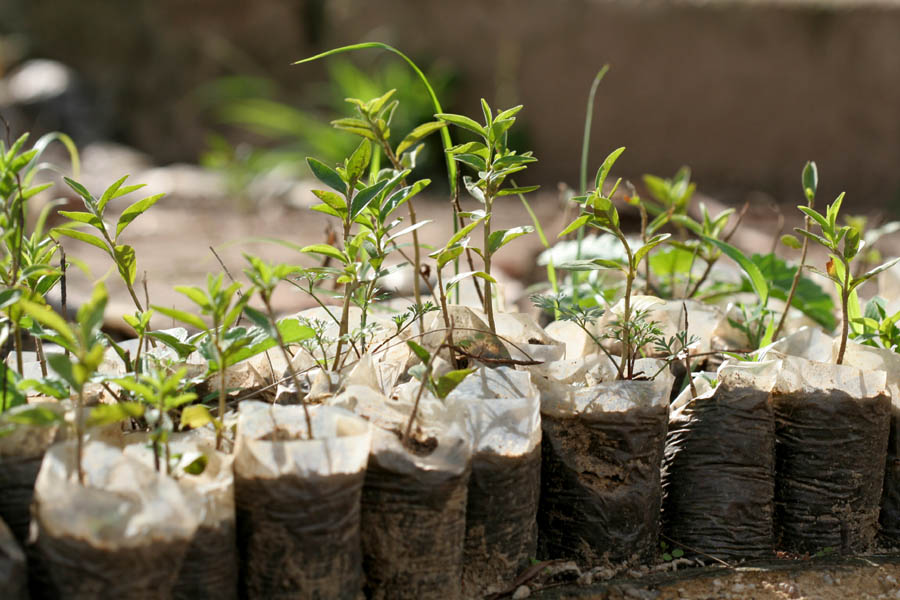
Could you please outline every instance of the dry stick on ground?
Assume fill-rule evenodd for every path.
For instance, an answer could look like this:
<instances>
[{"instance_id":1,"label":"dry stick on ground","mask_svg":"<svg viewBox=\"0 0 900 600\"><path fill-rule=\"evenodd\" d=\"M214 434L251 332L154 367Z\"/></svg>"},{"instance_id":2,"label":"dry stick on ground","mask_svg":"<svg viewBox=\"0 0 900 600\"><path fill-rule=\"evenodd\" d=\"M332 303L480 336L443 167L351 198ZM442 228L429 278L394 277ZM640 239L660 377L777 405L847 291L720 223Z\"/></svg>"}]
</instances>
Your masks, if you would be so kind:
<instances>
[{"instance_id":1,"label":"dry stick on ground","mask_svg":"<svg viewBox=\"0 0 900 600\"><path fill-rule=\"evenodd\" d=\"M661 533L660 532L660 537L664 538L676 546L683 548L701 556L708 558L717 562L728 568L733 568L733 565L723 560L677 541Z\"/></svg>"},{"instance_id":2,"label":"dry stick on ground","mask_svg":"<svg viewBox=\"0 0 900 600\"><path fill-rule=\"evenodd\" d=\"M723 237L722 241L727 243L735 233L740 225L749 207L749 201L746 201L737 215L735 223L730 232ZM715 264L715 260L714 260L707 263L707 265L702 275L688 296L688 298L694 297L698 292L701 286L705 281L709 275L714 264Z\"/></svg>"}]
</instances>

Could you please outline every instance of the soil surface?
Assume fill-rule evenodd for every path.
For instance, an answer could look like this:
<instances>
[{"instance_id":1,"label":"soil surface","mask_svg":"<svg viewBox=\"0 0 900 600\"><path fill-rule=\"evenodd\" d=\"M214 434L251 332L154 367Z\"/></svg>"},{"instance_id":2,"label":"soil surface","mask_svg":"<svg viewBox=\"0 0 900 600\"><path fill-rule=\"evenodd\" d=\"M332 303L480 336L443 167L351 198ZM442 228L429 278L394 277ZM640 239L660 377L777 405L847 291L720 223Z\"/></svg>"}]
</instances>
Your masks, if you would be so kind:
<instances>
[{"instance_id":1,"label":"soil surface","mask_svg":"<svg viewBox=\"0 0 900 600\"><path fill-rule=\"evenodd\" d=\"M874 555L854 558L828 557L803 561L761 561L734 568L712 567L679 570L673 573L650 574L640 578L624 578L589 586L559 586L530 593L529 597L549 600L576 599L637 599L674 600L678 599L709 600L739 599L744 600L813 600L884 599L900 598L900 555Z\"/></svg>"}]
</instances>

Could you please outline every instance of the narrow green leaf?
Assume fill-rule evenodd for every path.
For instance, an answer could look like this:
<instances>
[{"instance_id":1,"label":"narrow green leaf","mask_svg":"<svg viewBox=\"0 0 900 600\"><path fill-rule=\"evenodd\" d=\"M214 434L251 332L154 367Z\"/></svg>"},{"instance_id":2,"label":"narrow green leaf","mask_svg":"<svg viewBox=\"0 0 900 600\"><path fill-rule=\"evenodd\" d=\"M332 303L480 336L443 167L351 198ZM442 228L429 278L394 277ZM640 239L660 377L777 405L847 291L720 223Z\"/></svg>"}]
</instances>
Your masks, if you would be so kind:
<instances>
[{"instance_id":1,"label":"narrow green leaf","mask_svg":"<svg viewBox=\"0 0 900 600\"><path fill-rule=\"evenodd\" d=\"M325 244L314 244L302 248L300 251L304 253L314 253L319 254L333 258L343 263L346 263L350 262L347 256L335 247Z\"/></svg>"},{"instance_id":2,"label":"narrow green leaf","mask_svg":"<svg viewBox=\"0 0 900 600\"><path fill-rule=\"evenodd\" d=\"M595 186L596 190L602 191L602 186L606 179L614 164L621 154L625 151L625 147L620 147L608 155L598 170L595 180Z\"/></svg>"},{"instance_id":3,"label":"narrow green leaf","mask_svg":"<svg viewBox=\"0 0 900 600\"><path fill-rule=\"evenodd\" d=\"M636 251L633 258L635 267L639 266L644 257L654 248L671 237L671 234L666 233L657 235L650 239Z\"/></svg>"},{"instance_id":4,"label":"narrow green leaf","mask_svg":"<svg viewBox=\"0 0 900 600\"><path fill-rule=\"evenodd\" d=\"M487 133L483 126L479 124L475 121L468 117L461 115L445 113L439 113L434 116L439 119L463 128L476 134L483 138L487 138Z\"/></svg>"},{"instance_id":5,"label":"narrow green leaf","mask_svg":"<svg viewBox=\"0 0 900 600\"><path fill-rule=\"evenodd\" d=\"M584 214L577 218L565 228L563 230L557 237L562 237L580 228L590 221L592 216L589 214Z\"/></svg>"},{"instance_id":6,"label":"narrow green leaf","mask_svg":"<svg viewBox=\"0 0 900 600\"><path fill-rule=\"evenodd\" d=\"M812 240L821 245L826 249L830 249L832 246L831 242L823 237L808 231L795 227L794 231Z\"/></svg>"},{"instance_id":7,"label":"narrow green leaf","mask_svg":"<svg viewBox=\"0 0 900 600\"><path fill-rule=\"evenodd\" d=\"M513 240L534 231L534 227L530 226L522 226L504 230L496 230L490 234L488 243L489 253L492 254Z\"/></svg>"},{"instance_id":8,"label":"narrow green leaf","mask_svg":"<svg viewBox=\"0 0 900 600\"><path fill-rule=\"evenodd\" d=\"M13 423L18 425L44 427L60 423L64 423L64 416L50 408L38 406L33 408L23 410L12 413L5 414L3 420L8 423Z\"/></svg>"},{"instance_id":9,"label":"narrow green leaf","mask_svg":"<svg viewBox=\"0 0 900 600\"><path fill-rule=\"evenodd\" d=\"M541 187L538 185L529 186L508 188L503 189L498 192L497 196L515 195L528 193L536 190Z\"/></svg>"},{"instance_id":10,"label":"narrow green leaf","mask_svg":"<svg viewBox=\"0 0 900 600\"><path fill-rule=\"evenodd\" d=\"M69 219L74 222L83 223L90 225L98 230L103 228L103 223L97 216L89 212L79 211L58 211L58 214Z\"/></svg>"},{"instance_id":11,"label":"narrow green leaf","mask_svg":"<svg viewBox=\"0 0 900 600\"><path fill-rule=\"evenodd\" d=\"M109 425L118 422L131 418L137 418L143 416L144 412L144 406L135 402L122 402L114 404L101 404L93 408L87 421L88 427Z\"/></svg>"},{"instance_id":12,"label":"narrow green leaf","mask_svg":"<svg viewBox=\"0 0 900 600\"><path fill-rule=\"evenodd\" d=\"M801 182L807 200L811 201L814 197L817 189L818 179L817 167L815 162L810 161L805 164L802 173Z\"/></svg>"},{"instance_id":13,"label":"narrow green leaf","mask_svg":"<svg viewBox=\"0 0 900 600\"><path fill-rule=\"evenodd\" d=\"M382 180L364 189L356 194L351 200L350 219L354 219L368 207L368 206L385 187L388 181Z\"/></svg>"},{"instance_id":14,"label":"narrow green leaf","mask_svg":"<svg viewBox=\"0 0 900 600\"><path fill-rule=\"evenodd\" d=\"M96 202L90 193L83 185L76 181L67 177L64 177L65 183L79 195L84 200L86 204L93 208L96 208Z\"/></svg>"},{"instance_id":15,"label":"narrow green leaf","mask_svg":"<svg viewBox=\"0 0 900 600\"><path fill-rule=\"evenodd\" d=\"M119 217L116 230L116 239L120 235L123 230L133 221L156 203L156 202L165 195L161 193L141 200L134 203L125 209Z\"/></svg>"},{"instance_id":16,"label":"narrow green leaf","mask_svg":"<svg viewBox=\"0 0 900 600\"><path fill-rule=\"evenodd\" d=\"M57 227L52 230L54 233L68 237L90 244L104 251L108 254L112 253L104 241L98 237L79 230L63 227Z\"/></svg>"},{"instance_id":17,"label":"narrow green leaf","mask_svg":"<svg viewBox=\"0 0 900 600\"><path fill-rule=\"evenodd\" d=\"M870 270L856 278L855 277L851 286L851 290L854 289L872 277L894 266L900 261L900 256L889 261Z\"/></svg>"},{"instance_id":18,"label":"narrow green leaf","mask_svg":"<svg viewBox=\"0 0 900 600\"><path fill-rule=\"evenodd\" d=\"M45 305L41 305L27 300L21 299L18 306L33 319L43 326L48 328L59 334L66 342L69 346L68 349L73 351L76 344L76 340L74 332L64 319L51 308Z\"/></svg>"},{"instance_id":19,"label":"narrow green leaf","mask_svg":"<svg viewBox=\"0 0 900 600\"><path fill-rule=\"evenodd\" d=\"M474 367L469 369L453 370L439 377L435 385L435 392L439 399L444 399L470 374L476 370Z\"/></svg>"},{"instance_id":20,"label":"narrow green leaf","mask_svg":"<svg viewBox=\"0 0 900 600\"><path fill-rule=\"evenodd\" d=\"M723 241L704 236L703 238L706 242L717 246L727 256L736 262L743 269L747 276L753 289L759 298L762 305L765 306L767 302L769 293L768 284L757 266L749 259L745 256L735 247Z\"/></svg>"},{"instance_id":21,"label":"narrow green leaf","mask_svg":"<svg viewBox=\"0 0 900 600\"><path fill-rule=\"evenodd\" d=\"M797 237L789 234L786 234L780 237L781 241L784 245L794 249L801 249L802 245Z\"/></svg>"},{"instance_id":22,"label":"narrow green leaf","mask_svg":"<svg viewBox=\"0 0 900 600\"><path fill-rule=\"evenodd\" d=\"M441 129L447 126L447 122L434 121L421 124L415 128L400 142L395 151L398 157L408 150L414 147L426 137L432 133Z\"/></svg>"},{"instance_id":23,"label":"narrow green leaf","mask_svg":"<svg viewBox=\"0 0 900 600\"><path fill-rule=\"evenodd\" d=\"M412 351L423 363L427 363L430 359L431 355L429 351L417 343L411 340L407 340L407 345Z\"/></svg>"},{"instance_id":24,"label":"narrow green leaf","mask_svg":"<svg viewBox=\"0 0 900 600\"><path fill-rule=\"evenodd\" d=\"M201 331L207 330L207 325L200 317L182 310L154 305L152 307L155 311L188 325ZM159 335L152 335L157 339L163 340L157 336Z\"/></svg>"}]
</instances>

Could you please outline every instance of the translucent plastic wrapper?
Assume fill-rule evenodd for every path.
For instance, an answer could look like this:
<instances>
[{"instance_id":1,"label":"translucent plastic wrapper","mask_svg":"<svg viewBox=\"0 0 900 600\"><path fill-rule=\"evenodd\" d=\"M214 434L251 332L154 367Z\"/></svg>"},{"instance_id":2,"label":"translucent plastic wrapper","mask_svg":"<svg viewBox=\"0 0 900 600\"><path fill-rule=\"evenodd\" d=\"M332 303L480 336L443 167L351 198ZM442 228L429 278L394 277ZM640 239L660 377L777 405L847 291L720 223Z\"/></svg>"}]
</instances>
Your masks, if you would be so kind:
<instances>
[{"instance_id":1,"label":"translucent plastic wrapper","mask_svg":"<svg viewBox=\"0 0 900 600\"><path fill-rule=\"evenodd\" d=\"M770 396L780 361L725 363L718 372L719 385L714 390L700 382L697 397L693 398L686 389L673 405L666 445L663 475L663 531L673 544L726 560L771 556L774 552L773 519L775 432Z\"/></svg>"},{"instance_id":2,"label":"translucent plastic wrapper","mask_svg":"<svg viewBox=\"0 0 900 600\"><path fill-rule=\"evenodd\" d=\"M539 391L531 384L529 373L506 368L490 369L481 367L452 392L447 401L465 407L469 432L474 445L466 511L466 530L463 584L465 597L481 597L492 584L509 584L537 553L537 525L536 518L540 493L540 451L541 429Z\"/></svg>"},{"instance_id":3,"label":"translucent plastic wrapper","mask_svg":"<svg viewBox=\"0 0 900 600\"><path fill-rule=\"evenodd\" d=\"M241 596L247 598L327 598L355 600L361 589L362 573L359 532L360 496L371 439L369 425L351 413L331 406L311 406L313 437L310 441L302 406L282 406L253 401L240 403L234 466L239 549L241 553L240 580Z\"/></svg>"},{"instance_id":4,"label":"translucent plastic wrapper","mask_svg":"<svg viewBox=\"0 0 900 600\"><path fill-rule=\"evenodd\" d=\"M27 575L25 555L11 531L0 518L0 596L5 600L27 600L28 596L27 589Z\"/></svg>"},{"instance_id":5,"label":"translucent plastic wrapper","mask_svg":"<svg viewBox=\"0 0 900 600\"><path fill-rule=\"evenodd\" d=\"M192 600L203 597L225 600L237 597L238 556L235 519L233 457L215 450L214 445L194 442L186 434L173 434L169 447L169 453L175 463L172 473L189 503L190 509L200 522L184 558L183 565L171 592L174 599ZM150 466L154 465L152 446L142 443L127 446L124 452ZM193 471L199 466L203 471L195 475L187 471Z\"/></svg>"},{"instance_id":6,"label":"translucent plastic wrapper","mask_svg":"<svg viewBox=\"0 0 900 600\"><path fill-rule=\"evenodd\" d=\"M412 431L413 439L406 445L400 442L419 387L419 382L413 381L398 387L389 399L364 386L351 386L333 401L367 418L374 424L372 446L362 499L362 535L367 597L378 600L413 599L455 600L462 597L461 582L466 521L467 488L472 447L467 428L467 411L458 403L445 403L423 392Z\"/></svg>"},{"instance_id":7,"label":"translucent plastic wrapper","mask_svg":"<svg viewBox=\"0 0 900 600\"><path fill-rule=\"evenodd\" d=\"M545 362L561 359L566 351L566 345L548 335L529 314L520 313L496 312L494 316L496 333L508 351L511 358L518 360L535 360ZM481 311L473 311L486 323L488 317Z\"/></svg>"},{"instance_id":8,"label":"translucent plastic wrapper","mask_svg":"<svg viewBox=\"0 0 900 600\"><path fill-rule=\"evenodd\" d=\"M887 545L896 546L900 545L900 355L890 350L865 346L848 341L843 364L870 371L884 371L886 376L886 386L891 398L891 423L887 451L880 515L879 519L881 540Z\"/></svg>"},{"instance_id":9,"label":"translucent plastic wrapper","mask_svg":"<svg viewBox=\"0 0 900 600\"><path fill-rule=\"evenodd\" d=\"M542 397L542 497L538 516L539 534L539 556L546 558L573 558L584 564L592 565L604 560L619 562L650 558L656 552L661 499L660 471L668 417L668 401L673 378L665 371L652 381L613 381L586 388L573 388L570 394L561 398ZM648 361L639 367L649 369L659 361Z\"/></svg>"},{"instance_id":10,"label":"translucent plastic wrapper","mask_svg":"<svg viewBox=\"0 0 900 600\"><path fill-rule=\"evenodd\" d=\"M51 446L45 455L35 487L31 541L39 557L38 596L69 598L169 598L185 553L197 529L198 521L189 506L189 501L175 481L113 447L97 442L87 442L83 452L84 486L78 482L74 441Z\"/></svg>"},{"instance_id":11,"label":"translucent plastic wrapper","mask_svg":"<svg viewBox=\"0 0 900 600\"><path fill-rule=\"evenodd\" d=\"M23 544L27 541L30 519L30 506L34 490L34 484L38 474L44 454L60 433L60 425L44 426L16 424L10 434L0 437L0 516L12 531L19 543ZM61 404L53 402L16 406L0 416L0 425L5 425L12 422L19 413L37 408L42 408L60 415L65 411Z\"/></svg>"},{"instance_id":12,"label":"translucent plastic wrapper","mask_svg":"<svg viewBox=\"0 0 900 600\"><path fill-rule=\"evenodd\" d=\"M776 469L775 514L776 542L781 549L798 552L816 552L826 548L849 552L863 551L870 547L876 536L890 423L891 401L886 392L886 375L884 371L862 371L853 367L808 361L800 357L783 356L772 397L776 428Z\"/></svg>"}]
</instances>

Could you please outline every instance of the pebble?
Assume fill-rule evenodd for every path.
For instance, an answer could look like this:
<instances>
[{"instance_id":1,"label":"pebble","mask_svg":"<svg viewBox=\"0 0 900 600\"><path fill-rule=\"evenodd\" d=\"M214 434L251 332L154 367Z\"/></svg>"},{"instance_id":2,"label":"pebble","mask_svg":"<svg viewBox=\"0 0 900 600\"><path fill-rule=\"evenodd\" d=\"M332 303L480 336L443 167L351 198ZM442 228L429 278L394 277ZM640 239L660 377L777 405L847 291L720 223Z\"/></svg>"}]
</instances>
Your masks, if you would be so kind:
<instances>
[{"instance_id":1,"label":"pebble","mask_svg":"<svg viewBox=\"0 0 900 600\"><path fill-rule=\"evenodd\" d=\"M830 574L826 573L825 573L822 578L824 583L827 585L833 585L835 582L833 578Z\"/></svg>"},{"instance_id":2,"label":"pebble","mask_svg":"<svg viewBox=\"0 0 900 600\"><path fill-rule=\"evenodd\" d=\"M723 584L721 580L719 579L714 579L712 582L713 586L717 588L721 587Z\"/></svg>"},{"instance_id":3,"label":"pebble","mask_svg":"<svg viewBox=\"0 0 900 600\"><path fill-rule=\"evenodd\" d=\"M747 586L743 584L739 583L736 583L732 588L732 592L739 593L744 592L747 588Z\"/></svg>"},{"instance_id":4,"label":"pebble","mask_svg":"<svg viewBox=\"0 0 900 600\"><path fill-rule=\"evenodd\" d=\"M513 600L521 600L527 598L531 595L531 589L526 585L520 585L515 591L512 596Z\"/></svg>"}]
</instances>

